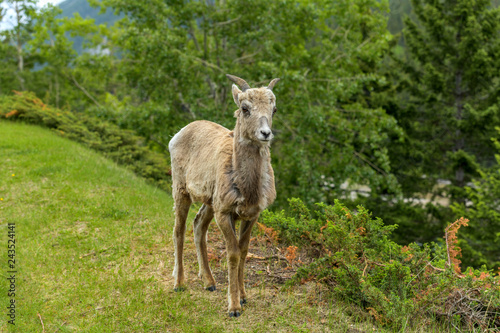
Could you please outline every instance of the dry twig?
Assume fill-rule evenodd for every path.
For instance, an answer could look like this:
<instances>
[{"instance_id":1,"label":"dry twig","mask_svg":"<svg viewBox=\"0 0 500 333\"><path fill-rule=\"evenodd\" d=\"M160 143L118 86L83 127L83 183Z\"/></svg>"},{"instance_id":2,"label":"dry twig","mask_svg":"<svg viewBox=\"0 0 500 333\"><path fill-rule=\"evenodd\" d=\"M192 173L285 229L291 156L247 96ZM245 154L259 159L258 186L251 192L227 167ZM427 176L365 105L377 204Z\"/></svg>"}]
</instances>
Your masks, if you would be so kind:
<instances>
[{"instance_id":1,"label":"dry twig","mask_svg":"<svg viewBox=\"0 0 500 333\"><path fill-rule=\"evenodd\" d=\"M37 313L38 316L40 320L42 327L42 332L45 333L45 330L43 321L41 316L40 313Z\"/></svg>"}]
</instances>

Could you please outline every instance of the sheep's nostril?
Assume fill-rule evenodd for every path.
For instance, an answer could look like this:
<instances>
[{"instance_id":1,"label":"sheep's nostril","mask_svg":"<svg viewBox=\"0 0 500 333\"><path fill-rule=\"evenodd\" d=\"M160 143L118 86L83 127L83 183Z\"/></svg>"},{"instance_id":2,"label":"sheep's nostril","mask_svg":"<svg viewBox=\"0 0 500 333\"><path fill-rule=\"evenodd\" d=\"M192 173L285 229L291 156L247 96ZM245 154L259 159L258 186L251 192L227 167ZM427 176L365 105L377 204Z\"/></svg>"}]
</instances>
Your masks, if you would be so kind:
<instances>
[{"instance_id":1,"label":"sheep's nostril","mask_svg":"<svg viewBox=\"0 0 500 333\"><path fill-rule=\"evenodd\" d=\"M260 131L261 133L264 137L265 138L267 139L270 135L272 133L269 131L262 130Z\"/></svg>"}]
</instances>

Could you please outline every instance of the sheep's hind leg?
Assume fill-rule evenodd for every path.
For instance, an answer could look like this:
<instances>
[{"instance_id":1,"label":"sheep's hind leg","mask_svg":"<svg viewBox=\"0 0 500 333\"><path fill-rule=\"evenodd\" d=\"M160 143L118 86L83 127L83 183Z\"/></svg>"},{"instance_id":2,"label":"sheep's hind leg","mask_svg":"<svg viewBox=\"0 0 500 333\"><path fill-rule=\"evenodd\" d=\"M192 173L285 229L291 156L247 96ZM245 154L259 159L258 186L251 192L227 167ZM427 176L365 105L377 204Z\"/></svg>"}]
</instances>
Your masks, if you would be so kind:
<instances>
[{"instance_id":1,"label":"sheep's hind leg","mask_svg":"<svg viewBox=\"0 0 500 333\"><path fill-rule=\"evenodd\" d=\"M216 291L216 284L210 269L208 260L207 249L207 233L209 225L214 215L213 208L204 204L203 204L196 216L194 222L194 236L199 266L199 276L202 280L205 288L210 291Z\"/></svg>"},{"instance_id":2,"label":"sheep's hind leg","mask_svg":"<svg viewBox=\"0 0 500 333\"><path fill-rule=\"evenodd\" d=\"M191 200L189 196L181 193L174 193L175 211L175 224L173 232L173 237L175 253L175 265L173 273L175 280L174 291L181 291L185 289L185 280L183 264L183 250L185 235L187 215L191 204Z\"/></svg>"}]
</instances>

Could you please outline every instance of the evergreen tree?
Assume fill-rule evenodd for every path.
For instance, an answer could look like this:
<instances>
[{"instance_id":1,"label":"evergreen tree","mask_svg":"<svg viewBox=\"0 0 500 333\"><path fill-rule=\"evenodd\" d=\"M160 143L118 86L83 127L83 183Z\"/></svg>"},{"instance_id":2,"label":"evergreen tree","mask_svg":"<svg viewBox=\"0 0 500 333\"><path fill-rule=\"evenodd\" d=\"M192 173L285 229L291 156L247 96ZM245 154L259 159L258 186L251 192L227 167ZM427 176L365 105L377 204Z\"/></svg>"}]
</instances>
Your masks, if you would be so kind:
<instances>
[{"instance_id":1,"label":"evergreen tree","mask_svg":"<svg viewBox=\"0 0 500 333\"><path fill-rule=\"evenodd\" d=\"M387 106L388 112L394 116L405 131L404 141L393 144L391 151L391 161L406 198L423 198L429 200L426 211L412 207L418 217L412 221L404 221L416 232L426 233L431 237L420 240L428 241L440 234L428 230L440 230L451 217L443 218L443 207L448 205L447 201L463 203L466 197L464 186L478 175L478 166L493 164L494 148L490 139L494 134L494 127L499 124L500 66L498 59L500 55L500 10L492 7L489 0L412 0L413 12L417 20L405 19L404 37L407 51L404 59L396 59L401 70L398 79L399 101ZM405 240L412 240L410 235Z\"/></svg>"}]
</instances>

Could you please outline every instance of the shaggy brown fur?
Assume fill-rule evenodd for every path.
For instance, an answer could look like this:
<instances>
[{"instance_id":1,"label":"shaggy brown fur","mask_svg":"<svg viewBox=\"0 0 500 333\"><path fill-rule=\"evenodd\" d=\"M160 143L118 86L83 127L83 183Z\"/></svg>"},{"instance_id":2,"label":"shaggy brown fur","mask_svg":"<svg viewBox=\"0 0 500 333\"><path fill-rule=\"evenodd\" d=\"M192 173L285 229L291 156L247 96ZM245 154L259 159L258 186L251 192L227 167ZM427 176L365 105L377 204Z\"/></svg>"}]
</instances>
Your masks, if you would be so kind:
<instances>
[{"instance_id":1,"label":"shaggy brown fur","mask_svg":"<svg viewBox=\"0 0 500 333\"><path fill-rule=\"evenodd\" d=\"M199 275L208 290L215 291L215 281L209 268L206 243L206 235L209 224L214 216L225 238L229 271L228 306L229 315L238 317L241 312L241 305L247 301L243 280L245 259L247 255L251 230L261 211L273 202L276 196L273 171L270 161L270 142L273 137L271 130L273 114L276 110L275 99L272 89L279 79L274 79L268 87L251 89L243 79L228 75L231 80L241 86L242 90L233 85L233 97L239 109L234 113L237 119L234 131L229 130L217 124L207 121L196 121L186 126L173 137L169 144L171 159L176 221L174 229L175 257L174 275L175 279L175 290L183 290L185 282L182 257L187 213L192 202L202 202L203 204L194 221L194 230L199 266ZM235 220L241 220L238 239L235 232Z\"/></svg>"}]
</instances>

